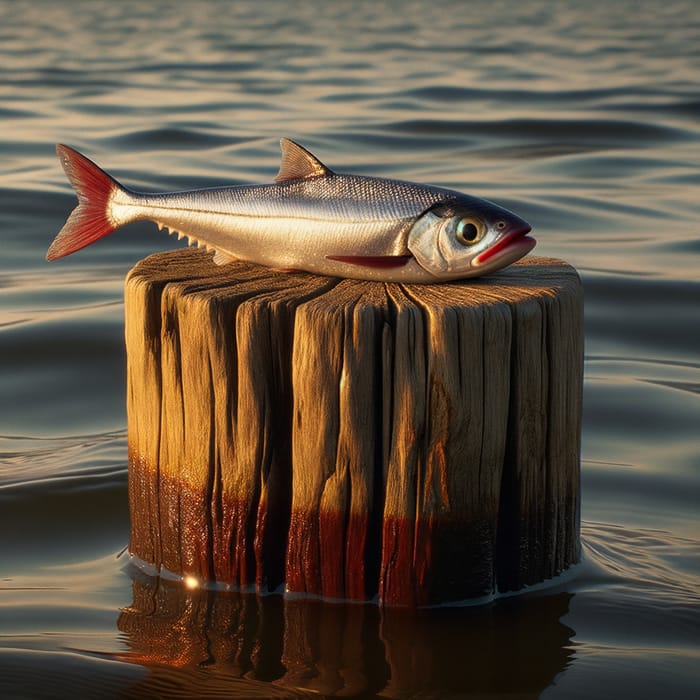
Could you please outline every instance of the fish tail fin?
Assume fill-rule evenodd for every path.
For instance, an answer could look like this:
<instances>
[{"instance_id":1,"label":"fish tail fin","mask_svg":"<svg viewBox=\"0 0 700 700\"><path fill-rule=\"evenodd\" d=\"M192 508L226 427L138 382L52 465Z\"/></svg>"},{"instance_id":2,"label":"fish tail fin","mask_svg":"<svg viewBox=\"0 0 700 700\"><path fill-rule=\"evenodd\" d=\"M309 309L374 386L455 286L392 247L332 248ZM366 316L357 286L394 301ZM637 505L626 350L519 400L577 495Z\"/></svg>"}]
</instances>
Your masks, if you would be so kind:
<instances>
[{"instance_id":1,"label":"fish tail fin","mask_svg":"<svg viewBox=\"0 0 700 700\"><path fill-rule=\"evenodd\" d=\"M116 221L111 211L111 203L115 194L128 192L118 182L93 162L70 147L60 144L55 149L66 174L77 194L78 204L47 251L46 259L50 261L66 256L89 245L110 233L128 221Z\"/></svg>"}]
</instances>

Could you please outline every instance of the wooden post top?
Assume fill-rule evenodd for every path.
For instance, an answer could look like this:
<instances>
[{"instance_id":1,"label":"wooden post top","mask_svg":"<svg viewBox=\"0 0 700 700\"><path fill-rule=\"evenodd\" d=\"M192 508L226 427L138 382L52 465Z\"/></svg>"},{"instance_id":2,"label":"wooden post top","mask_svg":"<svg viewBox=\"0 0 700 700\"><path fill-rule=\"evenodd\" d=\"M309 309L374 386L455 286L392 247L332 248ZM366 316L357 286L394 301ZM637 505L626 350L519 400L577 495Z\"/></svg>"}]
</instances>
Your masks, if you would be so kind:
<instances>
[{"instance_id":1,"label":"wooden post top","mask_svg":"<svg viewBox=\"0 0 700 700\"><path fill-rule=\"evenodd\" d=\"M531 297L546 296L568 291L578 294L581 288L579 275L573 267L564 261L554 258L529 256L495 273L482 277L431 284L409 284L324 277L305 272L282 272L250 263L234 262L220 267L214 264L210 253L192 248L154 254L138 262L127 275L127 285L143 283L160 285L169 283L180 286L184 293L211 296L235 286L245 288L250 295L256 286L261 292L287 289L290 294L312 297L330 293L329 302L337 296L331 291L338 288L337 294L350 300L354 293L358 298L380 294L381 289L396 294L399 289L410 290L417 302L424 301L437 304L470 306L498 302L518 302Z\"/></svg>"}]
</instances>

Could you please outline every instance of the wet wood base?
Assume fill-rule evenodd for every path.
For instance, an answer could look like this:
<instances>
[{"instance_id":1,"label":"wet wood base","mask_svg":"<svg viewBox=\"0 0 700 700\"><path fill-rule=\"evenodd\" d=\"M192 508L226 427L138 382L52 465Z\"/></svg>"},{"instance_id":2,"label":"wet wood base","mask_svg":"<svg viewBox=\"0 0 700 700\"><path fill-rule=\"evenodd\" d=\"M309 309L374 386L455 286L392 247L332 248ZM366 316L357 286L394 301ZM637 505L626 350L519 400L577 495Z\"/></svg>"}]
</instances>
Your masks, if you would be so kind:
<instances>
[{"instance_id":1,"label":"wet wood base","mask_svg":"<svg viewBox=\"0 0 700 700\"><path fill-rule=\"evenodd\" d=\"M422 605L469 598L522 587L556 575L579 559L579 457L583 351L581 285L575 270L561 261L530 257L488 278L441 285L401 285L326 278L303 273L284 274L240 262L217 268L202 251L184 250L150 256L136 265L126 281L126 339L128 360L129 494L131 513L131 553L158 567L207 581L272 590L284 585L287 590L357 600L378 598L383 604Z\"/></svg>"}]
</instances>

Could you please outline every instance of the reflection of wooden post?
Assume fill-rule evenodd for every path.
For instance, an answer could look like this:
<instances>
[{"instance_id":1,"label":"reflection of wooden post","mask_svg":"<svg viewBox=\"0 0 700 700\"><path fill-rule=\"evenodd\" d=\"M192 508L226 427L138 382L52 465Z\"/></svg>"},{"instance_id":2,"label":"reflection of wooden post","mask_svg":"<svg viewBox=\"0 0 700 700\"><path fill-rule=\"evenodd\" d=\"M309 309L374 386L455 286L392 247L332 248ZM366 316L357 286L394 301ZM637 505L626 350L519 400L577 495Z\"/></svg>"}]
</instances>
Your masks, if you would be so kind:
<instances>
[{"instance_id":1,"label":"reflection of wooden post","mask_svg":"<svg viewBox=\"0 0 700 700\"><path fill-rule=\"evenodd\" d=\"M426 604L490 594L495 590L516 589L555 575L578 559L579 426L582 377L582 292L576 271L561 261L531 257L489 278L442 285L398 285L283 274L240 263L217 268L200 252L189 250L148 257L132 270L126 283L131 529L131 550L137 557L177 573L228 584L287 589L341 598L368 599L377 595L384 604Z\"/></svg>"},{"instance_id":2,"label":"reflection of wooden post","mask_svg":"<svg viewBox=\"0 0 700 700\"><path fill-rule=\"evenodd\" d=\"M133 581L133 603L122 610L117 623L127 649L122 659L148 667L148 675L130 690L129 697L162 697L169 688L171 697L274 697L303 698L314 692L326 697L538 697L566 667L572 657L571 630L559 621L567 614L570 595L564 593L533 597L512 596L493 605L442 607L425 610L323 602L318 600L188 588L179 584L139 575ZM181 674L173 667L183 667Z\"/></svg>"}]
</instances>

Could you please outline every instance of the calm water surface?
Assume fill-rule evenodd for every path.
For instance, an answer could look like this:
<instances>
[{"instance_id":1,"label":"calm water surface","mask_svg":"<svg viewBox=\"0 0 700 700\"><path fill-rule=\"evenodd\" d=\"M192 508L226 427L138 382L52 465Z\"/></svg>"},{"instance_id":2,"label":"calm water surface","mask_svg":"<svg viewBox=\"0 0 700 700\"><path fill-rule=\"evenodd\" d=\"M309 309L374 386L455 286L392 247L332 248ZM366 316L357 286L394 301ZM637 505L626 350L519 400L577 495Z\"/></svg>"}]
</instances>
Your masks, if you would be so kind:
<instances>
[{"instance_id":1,"label":"calm water surface","mask_svg":"<svg viewBox=\"0 0 700 700\"><path fill-rule=\"evenodd\" d=\"M0 697L301 697L318 693L390 697L691 698L700 688L700 139L700 11L695 2L454 2L268 2L204 3L0 2L0 688ZM586 292L586 345L582 463L583 563L551 586L481 606L413 613L191 590L142 575L124 553L128 535L122 290L124 275L139 258L177 245L150 225L137 225L53 266L44 262L45 250L76 202L52 149L57 141L79 147L133 187L153 190L266 181L276 175L282 134L303 142L334 169L430 182L494 199L522 215L534 226L539 254L564 258L579 269Z\"/></svg>"}]
</instances>

